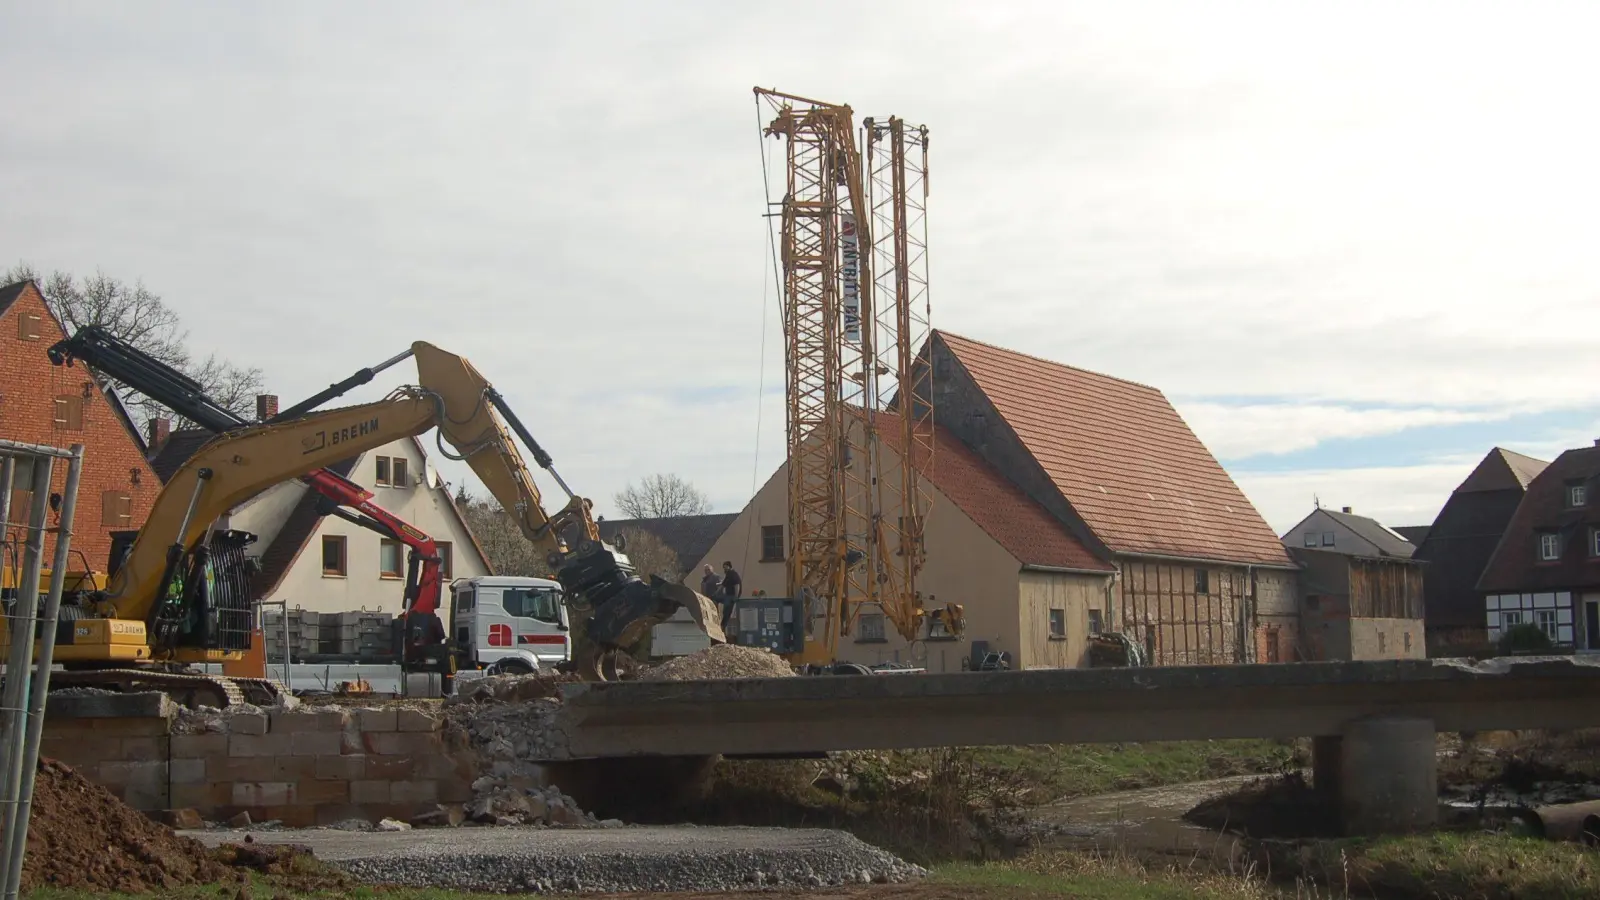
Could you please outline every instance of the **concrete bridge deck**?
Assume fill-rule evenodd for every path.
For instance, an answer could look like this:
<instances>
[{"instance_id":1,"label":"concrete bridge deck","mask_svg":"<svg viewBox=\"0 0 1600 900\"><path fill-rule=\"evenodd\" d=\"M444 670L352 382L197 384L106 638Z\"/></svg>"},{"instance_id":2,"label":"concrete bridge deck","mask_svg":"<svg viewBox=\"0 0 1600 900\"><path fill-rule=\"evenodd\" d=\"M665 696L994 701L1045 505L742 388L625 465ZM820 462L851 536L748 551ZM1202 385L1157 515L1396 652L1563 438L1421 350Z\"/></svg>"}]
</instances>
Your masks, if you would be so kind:
<instances>
[{"instance_id":1,"label":"concrete bridge deck","mask_svg":"<svg viewBox=\"0 0 1600 900\"><path fill-rule=\"evenodd\" d=\"M831 750L1240 738L1292 738L1342 735L1349 722L1380 716L1430 721L1438 732L1600 726L1600 658L1564 656L1464 660L1425 660L1026 671L897 676L829 676L689 682L629 682L566 685L560 718L571 757L800 753Z\"/></svg>"}]
</instances>

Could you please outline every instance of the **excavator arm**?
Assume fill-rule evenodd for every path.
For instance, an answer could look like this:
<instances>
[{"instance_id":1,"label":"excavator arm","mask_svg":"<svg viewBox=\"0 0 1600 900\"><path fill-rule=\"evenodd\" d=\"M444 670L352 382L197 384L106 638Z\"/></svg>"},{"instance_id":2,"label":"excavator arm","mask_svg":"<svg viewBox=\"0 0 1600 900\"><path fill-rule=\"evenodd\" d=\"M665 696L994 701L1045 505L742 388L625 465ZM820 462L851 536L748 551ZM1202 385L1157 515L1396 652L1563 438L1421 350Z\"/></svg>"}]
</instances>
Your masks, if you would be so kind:
<instances>
[{"instance_id":1,"label":"excavator arm","mask_svg":"<svg viewBox=\"0 0 1600 900\"><path fill-rule=\"evenodd\" d=\"M713 602L690 589L653 576L647 584L635 574L625 556L601 541L587 500L572 493L543 450L490 383L463 358L423 341L411 347L419 372L419 386L404 387L378 402L319 412L226 433L203 446L168 480L145 525L103 596L100 613L114 618L140 619L158 628L168 590L184 559L222 513L267 488L401 438L439 428L440 450L451 458L465 461L544 556L573 604L592 613L585 621L586 657L578 662L589 678L605 678L606 660L638 640L651 627L684 606L713 641L724 642ZM501 416L567 494L567 502L552 514L545 510L540 493Z\"/></svg>"}]
</instances>

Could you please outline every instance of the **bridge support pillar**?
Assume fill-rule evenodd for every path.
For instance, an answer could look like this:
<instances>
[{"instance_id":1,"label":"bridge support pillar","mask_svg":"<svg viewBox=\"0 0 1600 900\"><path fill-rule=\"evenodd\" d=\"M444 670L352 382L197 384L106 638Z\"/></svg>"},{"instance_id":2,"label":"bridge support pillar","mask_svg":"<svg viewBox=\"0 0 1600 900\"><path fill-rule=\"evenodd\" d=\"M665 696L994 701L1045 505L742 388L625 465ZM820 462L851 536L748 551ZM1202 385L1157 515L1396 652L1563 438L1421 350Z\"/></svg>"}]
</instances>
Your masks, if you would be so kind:
<instances>
[{"instance_id":1,"label":"bridge support pillar","mask_svg":"<svg viewBox=\"0 0 1600 900\"><path fill-rule=\"evenodd\" d=\"M1434 723L1428 719L1399 716L1379 716L1355 720L1346 724L1338 744L1338 792L1343 829L1347 835L1397 834L1426 830L1438 824L1437 769Z\"/></svg>"}]
</instances>

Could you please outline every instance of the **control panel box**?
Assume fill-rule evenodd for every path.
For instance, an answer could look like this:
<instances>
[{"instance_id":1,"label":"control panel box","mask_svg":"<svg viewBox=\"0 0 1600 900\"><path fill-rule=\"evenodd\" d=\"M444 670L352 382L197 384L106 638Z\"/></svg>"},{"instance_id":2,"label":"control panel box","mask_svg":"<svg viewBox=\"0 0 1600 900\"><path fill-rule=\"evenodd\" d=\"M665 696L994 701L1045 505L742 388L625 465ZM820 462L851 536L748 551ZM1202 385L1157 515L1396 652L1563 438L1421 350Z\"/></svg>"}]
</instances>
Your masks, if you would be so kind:
<instances>
[{"instance_id":1,"label":"control panel box","mask_svg":"<svg viewBox=\"0 0 1600 900\"><path fill-rule=\"evenodd\" d=\"M735 607L730 637L733 643L743 646L763 647L777 654L784 655L800 653L804 646L801 600L794 598L760 596L739 599Z\"/></svg>"}]
</instances>

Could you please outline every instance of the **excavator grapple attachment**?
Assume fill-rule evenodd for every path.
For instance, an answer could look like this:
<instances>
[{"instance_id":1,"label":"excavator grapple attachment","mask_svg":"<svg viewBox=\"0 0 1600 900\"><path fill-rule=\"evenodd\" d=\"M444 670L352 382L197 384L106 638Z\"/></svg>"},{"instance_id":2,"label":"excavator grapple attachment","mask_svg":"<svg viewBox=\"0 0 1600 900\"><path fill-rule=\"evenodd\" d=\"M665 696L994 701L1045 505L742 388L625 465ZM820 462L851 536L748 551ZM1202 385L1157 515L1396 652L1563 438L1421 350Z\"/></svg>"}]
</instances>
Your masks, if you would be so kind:
<instances>
[{"instance_id":1,"label":"excavator grapple attachment","mask_svg":"<svg viewBox=\"0 0 1600 900\"><path fill-rule=\"evenodd\" d=\"M687 610L698 627L707 634L712 643L726 643L726 636L720 625L720 614L714 601L688 587L652 575L648 583L636 578L629 578L616 590L594 604L592 614L586 623L584 649L575 663L579 675L588 681L612 681L617 679L617 656L644 638L651 628L671 617L680 607Z\"/></svg>"}]
</instances>

